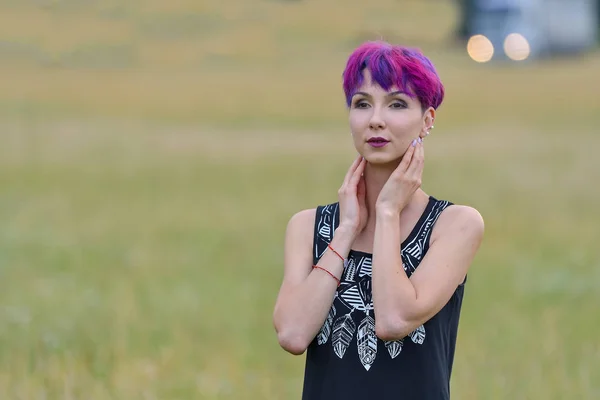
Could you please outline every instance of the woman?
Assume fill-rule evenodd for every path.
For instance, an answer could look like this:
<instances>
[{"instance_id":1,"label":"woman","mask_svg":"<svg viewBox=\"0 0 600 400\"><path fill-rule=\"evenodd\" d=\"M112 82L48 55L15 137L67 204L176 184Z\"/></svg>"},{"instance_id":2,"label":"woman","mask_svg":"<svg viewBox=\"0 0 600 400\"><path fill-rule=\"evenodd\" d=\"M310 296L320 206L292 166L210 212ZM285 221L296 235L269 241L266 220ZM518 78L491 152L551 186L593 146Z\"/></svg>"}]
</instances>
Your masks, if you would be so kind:
<instances>
[{"instance_id":1,"label":"woman","mask_svg":"<svg viewBox=\"0 0 600 400\"><path fill-rule=\"evenodd\" d=\"M274 310L274 323L280 345L288 352L299 356L307 350L303 394L303 399L401 399L405 400L448 399L450 395L449 385L464 287L468 269L482 240L484 225L481 215L473 208L439 200L420 189L424 160L424 140L433 127L436 111L445 96L444 88L431 62L418 51L381 42L368 42L357 48L350 56L343 74L343 85L349 109L349 119L354 145L359 154L349 169L338 192L338 202L299 212L290 219L286 232L284 277Z\"/></svg>"}]
</instances>

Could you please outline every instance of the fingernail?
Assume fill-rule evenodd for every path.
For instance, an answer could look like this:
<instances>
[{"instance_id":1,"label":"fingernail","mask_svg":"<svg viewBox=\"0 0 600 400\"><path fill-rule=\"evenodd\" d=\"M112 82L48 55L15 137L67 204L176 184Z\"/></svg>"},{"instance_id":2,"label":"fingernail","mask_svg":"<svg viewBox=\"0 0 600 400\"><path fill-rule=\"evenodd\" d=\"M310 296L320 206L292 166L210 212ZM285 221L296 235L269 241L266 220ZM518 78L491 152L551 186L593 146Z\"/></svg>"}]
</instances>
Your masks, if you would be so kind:
<instances>
[{"instance_id":1,"label":"fingernail","mask_svg":"<svg viewBox=\"0 0 600 400\"><path fill-rule=\"evenodd\" d=\"M412 143L412 146L415 147L417 142L417 141L415 138Z\"/></svg>"}]
</instances>

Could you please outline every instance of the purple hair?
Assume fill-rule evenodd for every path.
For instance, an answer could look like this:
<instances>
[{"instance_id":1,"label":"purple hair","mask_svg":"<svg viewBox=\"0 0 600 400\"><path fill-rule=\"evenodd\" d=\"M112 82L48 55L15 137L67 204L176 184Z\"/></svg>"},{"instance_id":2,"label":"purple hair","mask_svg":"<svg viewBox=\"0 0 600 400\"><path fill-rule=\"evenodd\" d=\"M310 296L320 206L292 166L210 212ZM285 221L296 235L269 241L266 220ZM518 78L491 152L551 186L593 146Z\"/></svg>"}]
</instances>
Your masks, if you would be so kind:
<instances>
[{"instance_id":1,"label":"purple hair","mask_svg":"<svg viewBox=\"0 0 600 400\"><path fill-rule=\"evenodd\" d=\"M413 98L416 96L420 102L424 110L430 107L437 109L442 102L445 94L445 90L432 62L419 51L421 50L399 46L395 46L385 42L376 41L364 43L354 50L350 56L343 74L343 87L348 108L350 106L352 97L361 85L363 80L363 70L368 69L371 74L373 81L385 90L389 90L394 85Z\"/></svg>"}]
</instances>

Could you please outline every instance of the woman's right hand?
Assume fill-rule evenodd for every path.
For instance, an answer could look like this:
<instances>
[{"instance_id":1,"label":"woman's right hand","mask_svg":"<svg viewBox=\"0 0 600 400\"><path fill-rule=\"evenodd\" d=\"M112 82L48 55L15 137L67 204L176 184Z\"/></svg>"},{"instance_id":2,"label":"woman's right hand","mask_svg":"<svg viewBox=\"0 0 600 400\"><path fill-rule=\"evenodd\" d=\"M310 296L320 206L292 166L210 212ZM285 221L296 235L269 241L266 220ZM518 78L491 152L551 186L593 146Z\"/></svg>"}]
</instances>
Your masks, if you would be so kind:
<instances>
[{"instance_id":1,"label":"woman's right hand","mask_svg":"<svg viewBox=\"0 0 600 400\"><path fill-rule=\"evenodd\" d=\"M351 231L354 235L358 235L366 226L368 215L366 204L366 188L363 173L367 162L363 157L359 155L348 170L343 183L338 192L338 196L340 208L340 222L339 227L343 227Z\"/></svg>"}]
</instances>

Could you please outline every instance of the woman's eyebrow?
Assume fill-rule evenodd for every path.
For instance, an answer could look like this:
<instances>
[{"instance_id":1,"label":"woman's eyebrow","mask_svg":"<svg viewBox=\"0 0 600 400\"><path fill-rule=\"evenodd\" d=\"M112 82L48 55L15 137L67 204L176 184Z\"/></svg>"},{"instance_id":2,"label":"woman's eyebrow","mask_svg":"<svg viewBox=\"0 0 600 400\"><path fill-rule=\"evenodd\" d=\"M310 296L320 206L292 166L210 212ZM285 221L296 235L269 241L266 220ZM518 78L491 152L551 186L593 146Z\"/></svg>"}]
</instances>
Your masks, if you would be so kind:
<instances>
[{"instance_id":1,"label":"woman's eyebrow","mask_svg":"<svg viewBox=\"0 0 600 400\"><path fill-rule=\"evenodd\" d=\"M353 94L353 97L359 95L361 95L365 97L371 97L368 93L364 92L357 92Z\"/></svg>"},{"instance_id":2,"label":"woman's eyebrow","mask_svg":"<svg viewBox=\"0 0 600 400\"><path fill-rule=\"evenodd\" d=\"M389 93L388 96L393 96L401 94L405 94L405 92L401 91L396 91Z\"/></svg>"},{"instance_id":3,"label":"woman's eyebrow","mask_svg":"<svg viewBox=\"0 0 600 400\"><path fill-rule=\"evenodd\" d=\"M407 94L405 92L401 91L395 91L387 94L386 96L390 97L403 94ZM359 95L370 98L371 96L371 95L365 92L355 92L353 95L353 97Z\"/></svg>"}]
</instances>

